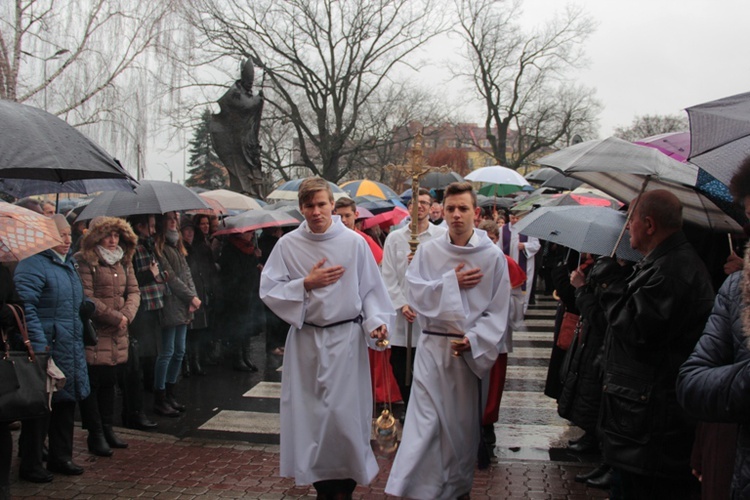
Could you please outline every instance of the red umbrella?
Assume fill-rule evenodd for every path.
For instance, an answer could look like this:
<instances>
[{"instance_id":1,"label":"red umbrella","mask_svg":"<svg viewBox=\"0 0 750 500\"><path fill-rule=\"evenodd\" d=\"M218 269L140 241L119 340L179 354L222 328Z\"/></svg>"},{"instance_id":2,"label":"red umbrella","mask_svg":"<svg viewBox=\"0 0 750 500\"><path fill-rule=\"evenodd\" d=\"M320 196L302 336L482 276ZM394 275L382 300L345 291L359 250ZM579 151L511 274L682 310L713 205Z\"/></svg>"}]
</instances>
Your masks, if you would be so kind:
<instances>
[{"instance_id":1,"label":"red umbrella","mask_svg":"<svg viewBox=\"0 0 750 500\"><path fill-rule=\"evenodd\" d=\"M365 219L362 223L362 229L367 229L379 225L384 228L397 224L410 215L407 210L400 207L394 207L393 210L376 214L369 218Z\"/></svg>"}]
</instances>

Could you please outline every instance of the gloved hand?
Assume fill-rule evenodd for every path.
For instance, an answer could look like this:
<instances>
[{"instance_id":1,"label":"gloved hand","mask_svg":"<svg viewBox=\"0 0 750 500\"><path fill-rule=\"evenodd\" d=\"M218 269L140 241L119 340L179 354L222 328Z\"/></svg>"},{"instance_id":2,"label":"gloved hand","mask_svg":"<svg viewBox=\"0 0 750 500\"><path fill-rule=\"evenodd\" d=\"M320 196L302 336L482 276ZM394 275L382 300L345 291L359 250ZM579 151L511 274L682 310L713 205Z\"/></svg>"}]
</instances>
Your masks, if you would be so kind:
<instances>
[{"instance_id":1,"label":"gloved hand","mask_svg":"<svg viewBox=\"0 0 750 500\"><path fill-rule=\"evenodd\" d=\"M82 319L86 320L91 318L96 309L94 302L89 299L84 299L79 309L79 313Z\"/></svg>"},{"instance_id":2,"label":"gloved hand","mask_svg":"<svg viewBox=\"0 0 750 500\"><path fill-rule=\"evenodd\" d=\"M620 278L622 269L615 258L607 256L601 256L594 263L588 275L588 283L597 287L607 287L611 282Z\"/></svg>"}]
</instances>

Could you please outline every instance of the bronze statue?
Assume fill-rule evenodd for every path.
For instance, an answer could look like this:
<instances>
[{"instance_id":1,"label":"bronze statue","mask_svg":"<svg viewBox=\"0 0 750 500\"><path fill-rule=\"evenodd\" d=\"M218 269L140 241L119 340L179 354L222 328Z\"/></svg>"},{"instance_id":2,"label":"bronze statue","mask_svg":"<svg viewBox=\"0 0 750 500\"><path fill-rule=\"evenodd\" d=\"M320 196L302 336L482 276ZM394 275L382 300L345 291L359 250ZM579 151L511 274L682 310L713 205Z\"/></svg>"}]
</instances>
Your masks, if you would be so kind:
<instances>
[{"instance_id":1,"label":"bronze statue","mask_svg":"<svg viewBox=\"0 0 750 500\"><path fill-rule=\"evenodd\" d=\"M262 89L253 96L254 66L249 58L244 64L241 71L241 79L236 81L233 85L218 101L221 113L212 115L209 128L215 151L227 169L229 176L231 190L248 194L253 197L260 198L264 196L264 182L260 156L259 130L264 100Z\"/></svg>"}]
</instances>

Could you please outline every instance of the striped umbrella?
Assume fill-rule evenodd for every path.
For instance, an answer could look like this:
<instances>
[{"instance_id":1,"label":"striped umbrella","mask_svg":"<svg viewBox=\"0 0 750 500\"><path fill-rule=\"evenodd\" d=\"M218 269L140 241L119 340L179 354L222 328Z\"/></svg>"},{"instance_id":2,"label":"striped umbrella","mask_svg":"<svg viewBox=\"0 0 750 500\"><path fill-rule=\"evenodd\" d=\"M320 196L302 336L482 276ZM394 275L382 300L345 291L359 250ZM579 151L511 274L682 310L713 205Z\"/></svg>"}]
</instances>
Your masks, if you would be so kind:
<instances>
[{"instance_id":1,"label":"striped umbrella","mask_svg":"<svg viewBox=\"0 0 750 500\"><path fill-rule=\"evenodd\" d=\"M382 183L365 179L366 180L356 180L343 183L340 187L348 193L349 197L354 198L352 197L367 195L374 196L381 199L389 199L398 198L399 196L394 190Z\"/></svg>"}]
</instances>

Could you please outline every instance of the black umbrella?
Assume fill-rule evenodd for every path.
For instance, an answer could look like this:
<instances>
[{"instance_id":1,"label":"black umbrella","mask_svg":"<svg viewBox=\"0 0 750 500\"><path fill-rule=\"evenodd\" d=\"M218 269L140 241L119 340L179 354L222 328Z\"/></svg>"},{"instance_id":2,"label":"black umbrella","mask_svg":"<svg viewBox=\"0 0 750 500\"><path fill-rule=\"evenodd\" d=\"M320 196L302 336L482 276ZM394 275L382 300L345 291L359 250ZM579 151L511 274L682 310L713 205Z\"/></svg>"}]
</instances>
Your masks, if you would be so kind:
<instances>
[{"instance_id":1,"label":"black umbrella","mask_svg":"<svg viewBox=\"0 0 750 500\"><path fill-rule=\"evenodd\" d=\"M104 192L92 200L81 212L77 220L87 220L99 216L110 216L121 217L139 214L163 214L167 212L211 208L203 199L191 190L180 184L165 181L143 180L134 192L116 191Z\"/></svg>"},{"instance_id":2,"label":"black umbrella","mask_svg":"<svg viewBox=\"0 0 750 500\"><path fill-rule=\"evenodd\" d=\"M555 169L547 167L543 167L535 170L525 176L526 180L532 182L541 183L559 174L559 172Z\"/></svg>"},{"instance_id":3,"label":"black umbrella","mask_svg":"<svg viewBox=\"0 0 750 500\"><path fill-rule=\"evenodd\" d=\"M464 178L456 172L451 171L446 173L440 172L429 172L420 179L420 186L427 189L433 189L440 190L445 189L445 187L454 182L463 182Z\"/></svg>"},{"instance_id":4,"label":"black umbrella","mask_svg":"<svg viewBox=\"0 0 750 500\"><path fill-rule=\"evenodd\" d=\"M125 191L132 191L137 185L136 181L129 178L83 179L58 182L48 180L30 179L0 179L0 191L11 195L16 198L20 198L40 194L63 193L70 193L91 194L106 191L120 190ZM1 169L0 175L3 175Z\"/></svg>"},{"instance_id":5,"label":"black umbrella","mask_svg":"<svg viewBox=\"0 0 750 500\"><path fill-rule=\"evenodd\" d=\"M33 179L64 183L72 180L109 178L133 179L112 156L77 130L58 117L37 108L5 100L0 100L0 177L16 179Z\"/></svg>"}]
</instances>

